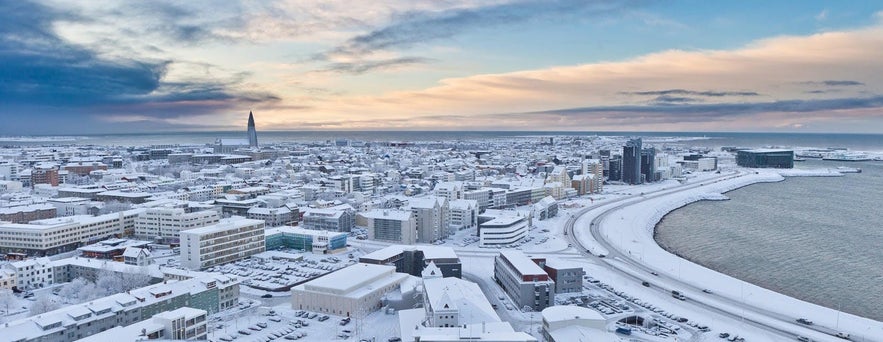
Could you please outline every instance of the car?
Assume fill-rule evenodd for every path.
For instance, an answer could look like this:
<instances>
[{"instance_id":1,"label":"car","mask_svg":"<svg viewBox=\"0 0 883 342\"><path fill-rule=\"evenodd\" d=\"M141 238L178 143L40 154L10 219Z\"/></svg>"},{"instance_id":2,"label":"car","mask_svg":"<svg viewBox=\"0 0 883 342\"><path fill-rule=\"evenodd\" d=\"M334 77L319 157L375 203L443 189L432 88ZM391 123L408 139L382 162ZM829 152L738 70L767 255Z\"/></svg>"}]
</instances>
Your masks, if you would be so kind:
<instances>
[{"instance_id":1,"label":"car","mask_svg":"<svg viewBox=\"0 0 883 342\"><path fill-rule=\"evenodd\" d=\"M643 280L642 285L646 287L650 287L650 283L646 281L644 281Z\"/></svg>"},{"instance_id":2,"label":"car","mask_svg":"<svg viewBox=\"0 0 883 342\"><path fill-rule=\"evenodd\" d=\"M799 323L806 325L813 325L813 323L812 321L805 318L798 318L796 321Z\"/></svg>"},{"instance_id":3,"label":"car","mask_svg":"<svg viewBox=\"0 0 883 342\"><path fill-rule=\"evenodd\" d=\"M330 317L326 315L324 315L320 317L319 316L318 321L322 322L329 319Z\"/></svg>"},{"instance_id":4,"label":"car","mask_svg":"<svg viewBox=\"0 0 883 342\"><path fill-rule=\"evenodd\" d=\"M251 335L251 334L248 330L242 329L238 331L239 334L246 335Z\"/></svg>"},{"instance_id":5,"label":"car","mask_svg":"<svg viewBox=\"0 0 883 342\"><path fill-rule=\"evenodd\" d=\"M261 329L267 328L268 324L263 322L260 322L256 324L258 327L263 328Z\"/></svg>"},{"instance_id":6,"label":"car","mask_svg":"<svg viewBox=\"0 0 883 342\"><path fill-rule=\"evenodd\" d=\"M703 289L702 292L709 294L713 293L712 290L708 289Z\"/></svg>"},{"instance_id":7,"label":"car","mask_svg":"<svg viewBox=\"0 0 883 342\"><path fill-rule=\"evenodd\" d=\"M308 317L309 319L313 319L317 317L319 315L316 313L311 313Z\"/></svg>"},{"instance_id":8,"label":"car","mask_svg":"<svg viewBox=\"0 0 883 342\"><path fill-rule=\"evenodd\" d=\"M729 333L723 332L719 334L719 338L727 338L731 335Z\"/></svg>"},{"instance_id":9,"label":"car","mask_svg":"<svg viewBox=\"0 0 883 342\"><path fill-rule=\"evenodd\" d=\"M273 297L272 294L268 293L265 294L260 297L263 298L271 298Z\"/></svg>"},{"instance_id":10,"label":"car","mask_svg":"<svg viewBox=\"0 0 883 342\"><path fill-rule=\"evenodd\" d=\"M281 318L275 317L270 317L269 320L275 322L281 322Z\"/></svg>"},{"instance_id":11,"label":"car","mask_svg":"<svg viewBox=\"0 0 883 342\"><path fill-rule=\"evenodd\" d=\"M809 342L812 341L808 338L804 336L797 336L797 340L803 342Z\"/></svg>"},{"instance_id":12,"label":"car","mask_svg":"<svg viewBox=\"0 0 883 342\"><path fill-rule=\"evenodd\" d=\"M652 271L649 273L655 276L659 276L659 274L657 272L653 271Z\"/></svg>"},{"instance_id":13,"label":"car","mask_svg":"<svg viewBox=\"0 0 883 342\"><path fill-rule=\"evenodd\" d=\"M391 337L386 341L391 342L400 342L402 341L400 337Z\"/></svg>"},{"instance_id":14,"label":"car","mask_svg":"<svg viewBox=\"0 0 883 342\"><path fill-rule=\"evenodd\" d=\"M847 333L843 332L839 332L834 335L834 336L842 339L849 340L850 340L850 335Z\"/></svg>"}]
</instances>

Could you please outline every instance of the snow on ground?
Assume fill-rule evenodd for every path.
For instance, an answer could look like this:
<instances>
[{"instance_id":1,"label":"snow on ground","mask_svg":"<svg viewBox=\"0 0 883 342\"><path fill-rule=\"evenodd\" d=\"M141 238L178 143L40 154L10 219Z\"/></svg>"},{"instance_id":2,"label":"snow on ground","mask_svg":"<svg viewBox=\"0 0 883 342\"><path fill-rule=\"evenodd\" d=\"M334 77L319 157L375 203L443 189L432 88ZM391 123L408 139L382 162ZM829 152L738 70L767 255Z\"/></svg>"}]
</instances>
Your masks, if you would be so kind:
<instances>
[{"instance_id":1,"label":"snow on ground","mask_svg":"<svg viewBox=\"0 0 883 342\"><path fill-rule=\"evenodd\" d=\"M300 335L296 340L309 341L356 341L374 338L378 341L384 341L399 335L398 322L394 313L379 311L372 312L363 319L354 318L345 325L341 325L342 317L292 309L290 303L269 307L262 307L259 302L251 305L241 305L239 309L221 313L212 317L209 326L208 340L223 341L227 340L248 341L290 340Z\"/></svg>"},{"instance_id":2,"label":"snow on ground","mask_svg":"<svg viewBox=\"0 0 883 342\"><path fill-rule=\"evenodd\" d=\"M637 255L636 259L669 276L701 288L711 289L716 294L708 297L723 296L788 318L804 317L823 325L852 333L854 338L859 335L878 340L883 336L883 323L837 311L789 297L705 268L669 253L658 246L653 238L653 233L656 223L668 212L693 202L717 196L721 193L754 183L779 181L783 179L780 174L810 176L826 174L826 171L803 171L799 172L787 171L756 170L755 172L733 179L708 184L704 186L640 202L618 210L608 216L602 224L602 232L614 246L623 252ZM822 340L830 340L832 336L808 333L811 337Z\"/></svg>"}]
</instances>

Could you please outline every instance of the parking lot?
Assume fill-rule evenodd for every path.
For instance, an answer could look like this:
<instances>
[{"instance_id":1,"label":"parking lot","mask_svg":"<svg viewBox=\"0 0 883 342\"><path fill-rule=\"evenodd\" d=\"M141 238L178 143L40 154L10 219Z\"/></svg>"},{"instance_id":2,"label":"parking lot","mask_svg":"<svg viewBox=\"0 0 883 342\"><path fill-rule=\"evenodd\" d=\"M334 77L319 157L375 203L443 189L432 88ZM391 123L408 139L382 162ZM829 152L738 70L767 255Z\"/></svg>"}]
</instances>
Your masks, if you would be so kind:
<instances>
[{"instance_id":1,"label":"parking lot","mask_svg":"<svg viewBox=\"0 0 883 342\"><path fill-rule=\"evenodd\" d=\"M238 276L242 281L242 285L269 291L285 291L300 283L356 263L360 254L356 251L334 255L321 255L309 253L302 253L295 251L281 251L281 253L289 254L291 257L278 258L269 256L263 257L255 256L228 264L209 268L205 271ZM303 259L294 261L299 257Z\"/></svg>"}]
</instances>

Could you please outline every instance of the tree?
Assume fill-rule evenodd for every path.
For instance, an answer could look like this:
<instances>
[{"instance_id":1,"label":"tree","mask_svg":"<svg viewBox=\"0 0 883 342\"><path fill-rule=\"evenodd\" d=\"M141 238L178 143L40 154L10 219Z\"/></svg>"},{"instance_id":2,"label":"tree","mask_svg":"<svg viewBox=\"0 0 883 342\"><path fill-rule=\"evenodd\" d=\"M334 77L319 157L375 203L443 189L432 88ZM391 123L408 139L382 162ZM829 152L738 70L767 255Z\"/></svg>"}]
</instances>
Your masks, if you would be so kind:
<instances>
[{"instance_id":1,"label":"tree","mask_svg":"<svg viewBox=\"0 0 883 342\"><path fill-rule=\"evenodd\" d=\"M36 297L35 301L31 304L30 311L30 316L37 315L55 310L60 308L62 306L60 304L55 302L53 299L46 295L41 295Z\"/></svg>"},{"instance_id":2,"label":"tree","mask_svg":"<svg viewBox=\"0 0 883 342\"><path fill-rule=\"evenodd\" d=\"M74 302L70 299L80 299L83 288L92 283L81 277L78 277L69 283L65 284L60 290L58 294L59 296L69 303Z\"/></svg>"},{"instance_id":3,"label":"tree","mask_svg":"<svg viewBox=\"0 0 883 342\"><path fill-rule=\"evenodd\" d=\"M0 289L0 309L4 310L4 316L9 315L9 307L16 308L17 306L17 302L15 297L12 291L8 289Z\"/></svg>"}]
</instances>

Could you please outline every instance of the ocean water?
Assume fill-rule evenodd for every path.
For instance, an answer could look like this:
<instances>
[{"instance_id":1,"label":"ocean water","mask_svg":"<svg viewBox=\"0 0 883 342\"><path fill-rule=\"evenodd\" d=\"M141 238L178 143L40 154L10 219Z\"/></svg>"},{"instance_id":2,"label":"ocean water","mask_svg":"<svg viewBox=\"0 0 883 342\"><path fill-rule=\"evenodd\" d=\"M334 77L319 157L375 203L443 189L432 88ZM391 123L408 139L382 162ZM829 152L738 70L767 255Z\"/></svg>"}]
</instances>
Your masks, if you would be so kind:
<instances>
[{"instance_id":1,"label":"ocean water","mask_svg":"<svg viewBox=\"0 0 883 342\"><path fill-rule=\"evenodd\" d=\"M883 223L883 215L879 209L883 198L883 162L841 162L809 160L795 165L799 168L817 168L842 166L859 167L864 172L843 177L789 177L784 182L756 184L726 193L730 201L709 201L693 203L670 213L657 225L656 240L664 248L701 265L796 298L883 322Z\"/></svg>"},{"instance_id":2,"label":"ocean water","mask_svg":"<svg viewBox=\"0 0 883 342\"><path fill-rule=\"evenodd\" d=\"M883 151L883 134L817 134L771 133L667 132L591 132L507 131L258 131L258 138L261 143L304 142L343 139L363 141L443 141L535 136L633 136L656 137L700 137L704 139L682 142L678 144L689 146L707 147L718 149L723 146L763 147L768 146L803 147L841 147L863 151ZM13 141L0 141L0 146L13 145L80 144L131 146L176 144L189 145L211 144L218 138L246 138L245 130L238 132L183 132L123 134L87 135L72 136L73 140L52 142L40 141L17 142Z\"/></svg>"}]
</instances>

